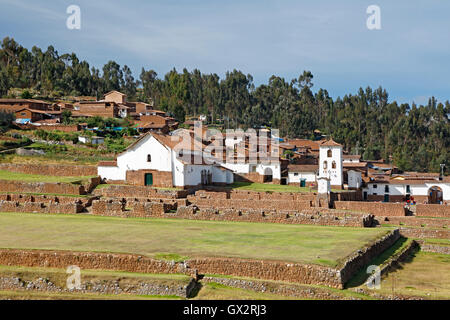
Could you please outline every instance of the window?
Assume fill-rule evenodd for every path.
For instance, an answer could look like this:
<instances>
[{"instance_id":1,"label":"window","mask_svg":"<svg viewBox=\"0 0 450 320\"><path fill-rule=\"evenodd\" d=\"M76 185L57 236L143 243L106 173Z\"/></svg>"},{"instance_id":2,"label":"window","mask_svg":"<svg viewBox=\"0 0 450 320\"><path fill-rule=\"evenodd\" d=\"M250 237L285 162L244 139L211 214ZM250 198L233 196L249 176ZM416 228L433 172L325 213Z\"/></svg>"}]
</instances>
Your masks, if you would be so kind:
<instances>
[{"instance_id":1,"label":"window","mask_svg":"<svg viewBox=\"0 0 450 320\"><path fill-rule=\"evenodd\" d=\"M374 184L373 187L375 189L377 189L377 184Z\"/></svg>"},{"instance_id":2,"label":"window","mask_svg":"<svg viewBox=\"0 0 450 320\"><path fill-rule=\"evenodd\" d=\"M151 156L149 153L147 156L147 162L151 162Z\"/></svg>"},{"instance_id":3,"label":"window","mask_svg":"<svg viewBox=\"0 0 450 320\"><path fill-rule=\"evenodd\" d=\"M331 158L332 156L332 151L330 148L327 152L327 157Z\"/></svg>"},{"instance_id":4,"label":"window","mask_svg":"<svg viewBox=\"0 0 450 320\"><path fill-rule=\"evenodd\" d=\"M334 160L332 163L332 169L336 169L336 163Z\"/></svg>"},{"instance_id":5,"label":"window","mask_svg":"<svg viewBox=\"0 0 450 320\"><path fill-rule=\"evenodd\" d=\"M410 186L411 185L407 185L406 187L406 191L407 193L411 193Z\"/></svg>"},{"instance_id":6,"label":"window","mask_svg":"<svg viewBox=\"0 0 450 320\"><path fill-rule=\"evenodd\" d=\"M327 161L324 161L323 165L323 169L327 169L328 164Z\"/></svg>"},{"instance_id":7,"label":"window","mask_svg":"<svg viewBox=\"0 0 450 320\"><path fill-rule=\"evenodd\" d=\"M294 176L298 176L298 173L294 173Z\"/></svg>"},{"instance_id":8,"label":"window","mask_svg":"<svg viewBox=\"0 0 450 320\"><path fill-rule=\"evenodd\" d=\"M389 187L387 184L385 187L385 192L388 193L389 193Z\"/></svg>"}]
</instances>

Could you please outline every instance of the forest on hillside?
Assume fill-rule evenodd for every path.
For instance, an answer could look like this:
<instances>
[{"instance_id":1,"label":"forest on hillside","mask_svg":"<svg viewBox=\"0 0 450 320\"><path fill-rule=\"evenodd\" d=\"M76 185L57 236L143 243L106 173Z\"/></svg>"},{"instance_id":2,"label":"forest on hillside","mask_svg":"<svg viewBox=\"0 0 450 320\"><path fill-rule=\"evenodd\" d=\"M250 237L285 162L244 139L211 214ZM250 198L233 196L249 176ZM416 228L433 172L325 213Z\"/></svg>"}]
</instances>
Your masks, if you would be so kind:
<instances>
[{"instance_id":1,"label":"forest on hillside","mask_svg":"<svg viewBox=\"0 0 450 320\"><path fill-rule=\"evenodd\" d=\"M204 74L198 69L190 71L184 69L180 72L174 69L161 77L153 70L142 69L137 79L127 65L121 66L113 61L108 61L101 70L91 67L87 61L80 61L74 53L59 54L52 45L44 51L35 46L29 51L11 38L5 37L2 42L0 53L0 96L7 97L10 88L27 88L39 92L39 96L46 98L69 96L95 96L99 98L109 90L118 90L127 94L130 100L148 101L153 100L156 107L165 111L182 121L187 117L206 113L213 119L224 119L230 128L242 128L267 126L279 129L282 136L293 138L312 138L314 130L318 130L344 145L345 150L352 154L361 154L364 159L391 159L401 170L430 171L439 172L441 162L446 164L448 173L450 149L450 101L440 102L431 96L427 105L399 104L395 101L390 101L387 91L382 88L360 88L358 92L334 99L330 97L326 89L313 90L313 73L305 71L297 78L289 81L274 75L269 79L268 83L255 86L251 75L235 70L227 72L223 80L216 74Z\"/></svg>"}]
</instances>

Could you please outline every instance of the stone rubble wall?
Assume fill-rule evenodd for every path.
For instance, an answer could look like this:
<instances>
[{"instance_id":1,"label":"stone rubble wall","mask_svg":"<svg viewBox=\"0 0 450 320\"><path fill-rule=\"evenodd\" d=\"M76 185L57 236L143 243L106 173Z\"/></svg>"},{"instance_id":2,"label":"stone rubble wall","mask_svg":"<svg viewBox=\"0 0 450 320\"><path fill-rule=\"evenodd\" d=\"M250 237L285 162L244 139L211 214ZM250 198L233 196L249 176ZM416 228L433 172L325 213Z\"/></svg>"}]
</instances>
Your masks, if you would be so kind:
<instances>
[{"instance_id":1,"label":"stone rubble wall","mask_svg":"<svg viewBox=\"0 0 450 320\"><path fill-rule=\"evenodd\" d=\"M87 193L84 186L75 184L67 183L55 183L33 182L26 182L7 180L0 180L0 192L23 193L35 193L42 194L40 193L55 194L62 194L83 195Z\"/></svg>"},{"instance_id":2,"label":"stone rubble wall","mask_svg":"<svg viewBox=\"0 0 450 320\"><path fill-rule=\"evenodd\" d=\"M47 203L35 202L22 202L22 203L14 201L0 201L0 212L5 212L28 213L38 213L47 214L51 213L68 214L76 214L82 212L84 208L83 204L75 203L55 203L51 202Z\"/></svg>"},{"instance_id":3,"label":"stone rubble wall","mask_svg":"<svg viewBox=\"0 0 450 320\"><path fill-rule=\"evenodd\" d=\"M97 175L97 166L68 165L48 164L50 165L42 164L24 164L4 163L0 163L0 170L4 170L13 172L29 174L45 175L54 176L68 176L72 177L85 176L93 176Z\"/></svg>"},{"instance_id":4,"label":"stone rubble wall","mask_svg":"<svg viewBox=\"0 0 450 320\"><path fill-rule=\"evenodd\" d=\"M373 243L359 250L350 256L346 258L344 262L340 264L339 268L340 270L340 275L342 283L345 283L351 279L360 269L369 264L370 261L392 246L401 236L399 230L395 229Z\"/></svg>"},{"instance_id":5,"label":"stone rubble wall","mask_svg":"<svg viewBox=\"0 0 450 320\"><path fill-rule=\"evenodd\" d=\"M358 201L334 201L334 208L342 210L347 210L363 212L372 214L376 216L406 216L407 209L406 211L403 204L391 203L364 202Z\"/></svg>"},{"instance_id":6,"label":"stone rubble wall","mask_svg":"<svg viewBox=\"0 0 450 320\"><path fill-rule=\"evenodd\" d=\"M61 287L56 285L47 278L40 278L33 280L23 280L19 277L11 276L0 276L0 290L17 290L34 291L60 293L86 293L118 295L119 294L146 295L164 295L162 296L172 295L187 298L195 285L195 280L193 279L186 285L165 284L157 281L142 281L137 284L130 284L120 280L110 280L106 279L82 281L79 289L69 289L65 287Z\"/></svg>"}]
</instances>

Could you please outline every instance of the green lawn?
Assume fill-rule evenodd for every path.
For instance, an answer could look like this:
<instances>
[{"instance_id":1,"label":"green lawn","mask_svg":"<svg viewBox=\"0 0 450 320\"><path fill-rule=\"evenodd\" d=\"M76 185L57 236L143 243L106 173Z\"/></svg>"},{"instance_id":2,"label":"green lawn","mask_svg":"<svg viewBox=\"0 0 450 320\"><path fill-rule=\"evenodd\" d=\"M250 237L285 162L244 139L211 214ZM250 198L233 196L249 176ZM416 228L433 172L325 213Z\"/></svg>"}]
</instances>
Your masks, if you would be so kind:
<instances>
[{"instance_id":1,"label":"green lawn","mask_svg":"<svg viewBox=\"0 0 450 320\"><path fill-rule=\"evenodd\" d=\"M335 266L339 260L389 231L384 228L362 228L334 227L234 222L196 221L177 219L151 219L100 217L85 215L52 215L9 213L0 213L0 248L51 249L85 251L133 253L156 257L171 257L171 253L176 257L232 257L318 264Z\"/></svg>"},{"instance_id":2,"label":"green lawn","mask_svg":"<svg viewBox=\"0 0 450 320\"><path fill-rule=\"evenodd\" d=\"M65 183L84 182L91 178L95 176L67 177L42 175L30 174L18 173L4 170L0 170L0 180L12 180L26 182L58 182Z\"/></svg>"},{"instance_id":3,"label":"green lawn","mask_svg":"<svg viewBox=\"0 0 450 320\"><path fill-rule=\"evenodd\" d=\"M237 190L245 190L263 192L269 191L272 192L313 192L313 189L308 187L303 187L288 185L266 184L260 183L238 182L234 182L231 186L232 189Z\"/></svg>"}]
</instances>

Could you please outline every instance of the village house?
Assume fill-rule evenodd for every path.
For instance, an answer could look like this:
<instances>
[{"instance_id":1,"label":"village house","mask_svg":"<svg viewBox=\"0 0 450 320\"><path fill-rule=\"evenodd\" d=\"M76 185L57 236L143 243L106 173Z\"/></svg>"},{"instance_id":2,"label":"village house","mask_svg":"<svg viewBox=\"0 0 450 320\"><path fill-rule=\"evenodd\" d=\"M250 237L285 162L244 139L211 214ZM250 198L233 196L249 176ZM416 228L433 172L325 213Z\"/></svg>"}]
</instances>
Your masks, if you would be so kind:
<instances>
[{"instance_id":1,"label":"village house","mask_svg":"<svg viewBox=\"0 0 450 320\"><path fill-rule=\"evenodd\" d=\"M16 123L32 123L50 119L60 119L61 115L61 111L50 111L36 110L27 108L23 108L14 112L16 120Z\"/></svg>"},{"instance_id":2,"label":"village house","mask_svg":"<svg viewBox=\"0 0 450 320\"><path fill-rule=\"evenodd\" d=\"M296 185L302 187L317 185L318 172L319 166L312 164L288 164L288 181L289 185Z\"/></svg>"},{"instance_id":3,"label":"village house","mask_svg":"<svg viewBox=\"0 0 450 320\"><path fill-rule=\"evenodd\" d=\"M41 100L29 99L0 99L0 111L13 113L20 110L24 109L37 110L45 111L50 110L51 103L46 102Z\"/></svg>"},{"instance_id":4,"label":"village house","mask_svg":"<svg viewBox=\"0 0 450 320\"><path fill-rule=\"evenodd\" d=\"M403 202L414 199L418 203L422 203L437 204L450 201L450 177L442 177L438 174L410 172L403 172L405 173L392 175L386 174L374 176L369 176L366 182L366 186L362 189L363 195L363 199L371 201L396 202Z\"/></svg>"},{"instance_id":5,"label":"village house","mask_svg":"<svg viewBox=\"0 0 450 320\"><path fill-rule=\"evenodd\" d=\"M104 179L108 181L118 181L125 182L129 184L159 187L178 187L185 188L211 184L220 185L224 185L233 183L233 173L218 163L212 158L210 162L206 162L202 157L204 145L200 142L193 141L192 143L187 142L188 139L178 136L161 135L153 132L143 135L123 152L117 156L116 162L101 162L98 166L98 174ZM191 161L196 156L200 157L200 161Z\"/></svg>"}]
</instances>

